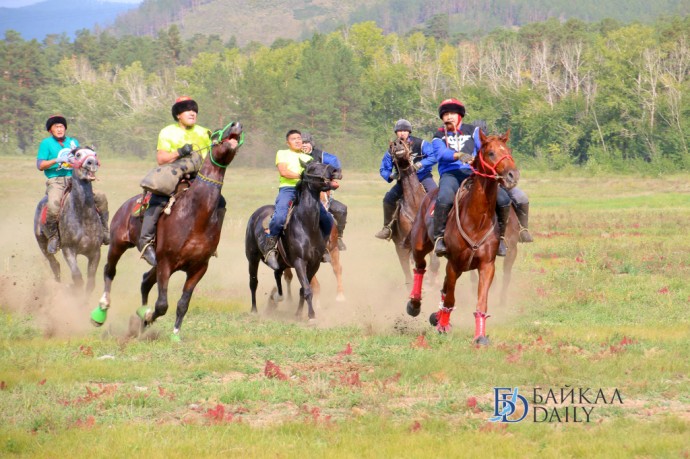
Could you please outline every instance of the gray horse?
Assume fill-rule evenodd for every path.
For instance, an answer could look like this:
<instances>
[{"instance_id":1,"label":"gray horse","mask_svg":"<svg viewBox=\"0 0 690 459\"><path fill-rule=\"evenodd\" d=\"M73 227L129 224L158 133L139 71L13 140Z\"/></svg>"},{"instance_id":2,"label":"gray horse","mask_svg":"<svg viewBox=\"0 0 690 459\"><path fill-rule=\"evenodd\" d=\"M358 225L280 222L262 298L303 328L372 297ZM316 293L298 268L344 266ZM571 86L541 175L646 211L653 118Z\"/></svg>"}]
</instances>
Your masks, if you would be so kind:
<instances>
[{"instance_id":1,"label":"gray horse","mask_svg":"<svg viewBox=\"0 0 690 459\"><path fill-rule=\"evenodd\" d=\"M83 285L83 278L77 263L77 255L84 255L88 260L86 294L92 292L95 286L95 274L97 270L101 253L100 249L103 238L103 227L95 205L92 183L96 178L96 173L99 167L99 161L93 148L79 147L70 152L70 160L73 170L70 189L63 198L58 223L62 253L72 273L72 279L75 287L80 289ZM45 208L47 201L47 195L37 205L34 221L34 233L40 249L48 261L53 272L56 281L60 282L60 265L55 256L47 251L48 240L43 231L45 219Z\"/></svg>"}]
</instances>

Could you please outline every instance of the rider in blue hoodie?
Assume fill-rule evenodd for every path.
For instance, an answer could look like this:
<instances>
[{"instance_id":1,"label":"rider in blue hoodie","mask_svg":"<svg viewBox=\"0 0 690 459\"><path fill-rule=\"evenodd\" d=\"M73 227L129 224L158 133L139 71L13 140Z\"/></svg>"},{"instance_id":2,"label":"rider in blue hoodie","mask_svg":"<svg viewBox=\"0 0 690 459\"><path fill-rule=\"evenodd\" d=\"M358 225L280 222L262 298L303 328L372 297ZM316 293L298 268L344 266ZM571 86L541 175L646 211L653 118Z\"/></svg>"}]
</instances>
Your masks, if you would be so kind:
<instances>
[{"instance_id":1,"label":"rider in blue hoodie","mask_svg":"<svg viewBox=\"0 0 690 459\"><path fill-rule=\"evenodd\" d=\"M394 130L397 137L409 143L411 148L411 155L414 166L417 170L417 177L427 193L437 187L432 175L432 169L436 161L432 145L424 140L411 135L412 129L411 123L403 118L395 123ZM380 171L381 177L389 183L396 179L395 185L386 193L383 200L384 220L383 228L374 236L380 239L389 240L392 236L391 225L397 204L403 195L402 185L399 180L399 172L395 167L388 149L384 154L381 162Z\"/></svg>"},{"instance_id":2,"label":"rider in blue hoodie","mask_svg":"<svg viewBox=\"0 0 690 459\"><path fill-rule=\"evenodd\" d=\"M471 163L481 147L478 127L462 122L466 112L464 105L459 100L453 98L442 101L439 107L439 116L445 125L435 133L432 143L434 154L437 161L440 176L439 191L434 211L433 236L435 247L435 254L440 257L447 254L445 243L443 236L449 212L453 204L454 197L462 182L472 174ZM503 239L510 211L510 198L503 188L499 187L496 209L500 234L500 243L497 255L506 256L506 247Z\"/></svg>"}]
</instances>

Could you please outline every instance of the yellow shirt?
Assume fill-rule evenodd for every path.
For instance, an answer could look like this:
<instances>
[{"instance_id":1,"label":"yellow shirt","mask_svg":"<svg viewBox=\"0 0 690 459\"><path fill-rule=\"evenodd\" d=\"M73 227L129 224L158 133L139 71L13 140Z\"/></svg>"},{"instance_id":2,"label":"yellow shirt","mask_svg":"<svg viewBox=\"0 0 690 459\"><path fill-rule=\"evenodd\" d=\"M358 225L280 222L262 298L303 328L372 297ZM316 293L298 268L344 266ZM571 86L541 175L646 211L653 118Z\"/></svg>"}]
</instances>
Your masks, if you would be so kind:
<instances>
[{"instance_id":1,"label":"yellow shirt","mask_svg":"<svg viewBox=\"0 0 690 459\"><path fill-rule=\"evenodd\" d=\"M194 150L199 152L204 159L211 147L210 131L207 129L198 125L185 129L181 128L178 124L171 124L161 130L158 138L157 149L170 152L174 152L186 144L192 144Z\"/></svg>"},{"instance_id":2,"label":"yellow shirt","mask_svg":"<svg viewBox=\"0 0 690 459\"><path fill-rule=\"evenodd\" d=\"M281 150L277 151L275 164L284 163L287 165L287 169L293 172L301 174L305 168L300 164L300 160L305 163L314 159L311 156L300 152L296 152L289 150ZM279 188L286 187L295 187L297 183L300 179L291 179L285 178L281 174Z\"/></svg>"}]
</instances>

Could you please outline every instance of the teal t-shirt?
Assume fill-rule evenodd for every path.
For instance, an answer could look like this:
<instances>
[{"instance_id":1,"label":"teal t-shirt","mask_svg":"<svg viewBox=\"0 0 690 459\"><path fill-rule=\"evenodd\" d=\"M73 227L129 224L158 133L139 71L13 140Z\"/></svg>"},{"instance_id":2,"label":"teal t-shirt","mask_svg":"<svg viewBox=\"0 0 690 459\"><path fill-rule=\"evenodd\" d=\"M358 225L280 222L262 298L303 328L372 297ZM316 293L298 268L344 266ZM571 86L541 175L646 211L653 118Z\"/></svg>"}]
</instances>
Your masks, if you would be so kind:
<instances>
[{"instance_id":1,"label":"teal t-shirt","mask_svg":"<svg viewBox=\"0 0 690 459\"><path fill-rule=\"evenodd\" d=\"M56 158L61 150L65 148L73 149L79 146L79 143L76 139L66 136L64 140L60 143L53 135L41 141L38 151L37 158L38 162L45 160L52 160ZM60 164L54 164L53 166L43 171L47 178L59 177L72 175L72 169L59 169Z\"/></svg>"}]
</instances>

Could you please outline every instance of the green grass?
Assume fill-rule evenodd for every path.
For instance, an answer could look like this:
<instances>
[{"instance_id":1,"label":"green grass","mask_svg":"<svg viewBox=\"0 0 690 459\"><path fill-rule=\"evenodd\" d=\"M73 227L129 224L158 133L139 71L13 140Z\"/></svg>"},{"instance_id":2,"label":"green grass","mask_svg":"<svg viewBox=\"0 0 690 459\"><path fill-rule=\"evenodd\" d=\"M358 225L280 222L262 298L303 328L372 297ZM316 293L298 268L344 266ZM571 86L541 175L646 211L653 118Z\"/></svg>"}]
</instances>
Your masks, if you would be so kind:
<instances>
[{"instance_id":1,"label":"green grass","mask_svg":"<svg viewBox=\"0 0 690 459\"><path fill-rule=\"evenodd\" d=\"M8 159L2 174L0 245L0 456L61 457L326 457L614 457L684 457L690 453L690 339L690 301L687 226L690 221L690 186L686 177L532 178L524 171L522 188L531 196L534 244L520 246L508 305L498 304L498 287L492 291L487 328L493 344L480 350L471 345L474 292L466 275L459 280L453 332L439 337L426 320L439 302L438 286L425 289L422 315L412 320L403 313L408 292L391 245L372 238L381 221L380 200L387 186L373 174L348 173L337 196L351 207L346 238L349 250L342 254L347 302L336 304L334 278L325 264L319 274L321 292L315 328L294 319L295 303L285 302L273 315L265 312L273 277L264 266L260 269L259 316L249 314L249 293L242 239L247 218L256 207L275 199L274 171L229 168L224 193L230 203L218 254L196 291L182 329L182 343L168 341L183 278L179 273L171 278L169 312L155 324L149 340L125 339L128 318L139 304L138 282L145 268L134 252L123 256L114 285L112 310L103 330L88 326L88 312L96 303L103 285L99 268L96 291L86 299L72 296L67 286L52 282L30 231L33 208L45 190L31 160ZM526 397L534 390L601 389L609 399L616 388L624 403L596 403L590 423L491 423L494 387L518 387ZM148 163L105 160L97 186L108 193L112 210L134 193ZM277 365L284 379L268 376L267 360ZM495 282L499 288L502 275L499 262ZM428 347L416 346L422 334Z\"/></svg>"}]
</instances>

